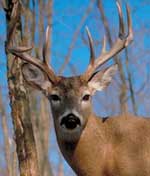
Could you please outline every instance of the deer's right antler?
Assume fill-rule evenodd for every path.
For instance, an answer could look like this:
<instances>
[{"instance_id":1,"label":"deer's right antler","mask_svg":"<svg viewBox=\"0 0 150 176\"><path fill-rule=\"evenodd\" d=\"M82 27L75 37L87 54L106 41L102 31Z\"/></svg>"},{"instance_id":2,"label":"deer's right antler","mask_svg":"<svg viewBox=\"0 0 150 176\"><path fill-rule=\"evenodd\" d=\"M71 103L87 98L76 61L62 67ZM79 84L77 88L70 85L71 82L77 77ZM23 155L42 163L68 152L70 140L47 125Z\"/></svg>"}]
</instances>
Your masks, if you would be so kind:
<instances>
[{"instance_id":1,"label":"deer's right antler","mask_svg":"<svg viewBox=\"0 0 150 176\"><path fill-rule=\"evenodd\" d=\"M104 37L102 49L101 55L96 59L94 57L93 41L90 33L88 29L87 30L88 37L89 41L90 49L90 62L86 71L82 76L84 77L82 78L88 81L96 70L97 69L106 62L123 49L125 48L132 42L133 38L133 32L131 19L130 14L130 10L128 5L126 5L127 17L128 27L128 31L127 36L124 29L124 27L123 16L121 6L119 2L116 2L118 10L119 16L119 33L118 37L116 41L113 45L111 49L107 53L106 48L106 38Z\"/></svg>"},{"instance_id":2,"label":"deer's right antler","mask_svg":"<svg viewBox=\"0 0 150 176\"><path fill-rule=\"evenodd\" d=\"M43 61L42 61L38 59L33 57L26 52L32 49L32 47L11 47L7 48L7 50L16 56L27 62L32 64L38 67L46 73L49 79L53 82L57 82L59 78L56 76L52 68L48 63L48 53L47 55L48 50L49 36L50 34L49 29L50 31L49 26L48 26L46 30L46 37L45 42L43 48Z\"/></svg>"}]
</instances>

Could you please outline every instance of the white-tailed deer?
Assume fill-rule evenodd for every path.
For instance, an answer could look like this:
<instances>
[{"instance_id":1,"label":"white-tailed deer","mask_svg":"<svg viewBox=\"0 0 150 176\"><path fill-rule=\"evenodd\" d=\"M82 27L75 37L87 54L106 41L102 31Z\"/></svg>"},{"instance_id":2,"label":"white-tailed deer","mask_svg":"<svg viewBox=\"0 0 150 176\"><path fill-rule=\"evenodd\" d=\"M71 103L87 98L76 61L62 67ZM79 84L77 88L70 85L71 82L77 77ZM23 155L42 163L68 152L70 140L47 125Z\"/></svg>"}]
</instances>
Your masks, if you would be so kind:
<instances>
[{"instance_id":1,"label":"white-tailed deer","mask_svg":"<svg viewBox=\"0 0 150 176\"><path fill-rule=\"evenodd\" d=\"M105 39L104 39L102 51L101 55L95 60L92 38L87 28L91 56L89 65L86 71L83 75L68 78L61 76L56 76L52 68L48 64L46 56L47 56L47 46L49 35L49 28L47 28L46 35L46 40L43 49L43 62L27 54L27 51L32 48L21 47L13 48L8 48L9 51L16 56L27 62L22 65L22 72L25 79L29 84L35 88L40 89L49 100L51 105L57 139L61 151L64 157L77 175L82 176L150 176L150 119L139 118L129 114L123 114L116 117L110 117L106 119L99 118L93 113L91 103L91 97L96 91L100 91L106 88L111 81L117 69L116 65L111 66L102 71L97 70L98 68L112 57L130 44L133 38L132 26L129 8L127 5L128 34L126 35L124 31L124 26L122 12L119 2L117 4L119 15L119 34L118 38L108 53L105 49Z\"/></svg>"}]
</instances>

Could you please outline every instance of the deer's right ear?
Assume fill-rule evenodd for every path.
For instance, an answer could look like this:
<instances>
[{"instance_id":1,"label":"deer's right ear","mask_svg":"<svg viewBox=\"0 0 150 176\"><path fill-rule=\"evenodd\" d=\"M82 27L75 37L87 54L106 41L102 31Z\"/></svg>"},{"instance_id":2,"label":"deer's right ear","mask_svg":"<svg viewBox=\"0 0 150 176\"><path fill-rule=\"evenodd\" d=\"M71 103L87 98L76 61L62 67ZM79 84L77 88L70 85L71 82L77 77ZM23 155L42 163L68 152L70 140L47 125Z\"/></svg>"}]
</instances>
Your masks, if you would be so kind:
<instances>
[{"instance_id":1,"label":"deer's right ear","mask_svg":"<svg viewBox=\"0 0 150 176\"><path fill-rule=\"evenodd\" d=\"M26 63L22 65L22 71L24 79L26 80L28 84L32 86L34 88L45 91L52 86L52 84L48 79L48 78L44 72L39 68L38 67L31 64Z\"/></svg>"}]
</instances>

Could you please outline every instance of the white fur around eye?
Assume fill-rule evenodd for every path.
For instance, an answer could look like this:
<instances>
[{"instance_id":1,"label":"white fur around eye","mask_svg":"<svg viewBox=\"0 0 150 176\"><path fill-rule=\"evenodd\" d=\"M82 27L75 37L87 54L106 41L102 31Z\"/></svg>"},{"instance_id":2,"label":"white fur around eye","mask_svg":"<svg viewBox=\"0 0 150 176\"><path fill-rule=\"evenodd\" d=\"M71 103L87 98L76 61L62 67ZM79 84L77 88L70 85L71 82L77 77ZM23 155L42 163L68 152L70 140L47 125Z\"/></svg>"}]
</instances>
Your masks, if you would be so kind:
<instances>
[{"instance_id":1,"label":"white fur around eye","mask_svg":"<svg viewBox=\"0 0 150 176\"><path fill-rule=\"evenodd\" d=\"M89 104L91 97L91 93L89 91L85 91L81 98L81 104L83 108L89 106ZM87 100L83 98L87 95L88 96L89 94L89 99Z\"/></svg>"},{"instance_id":2,"label":"white fur around eye","mask_svg":"<svg viewBox=\"0 0 150 176\"><path fill-rule=\"evenodd\" d=\"M61 97L58 92L54 90L54 92L53 90L49 96L50 101L52 105L56 107L60 106L61 102ZM58 97L58 101L56 97L56 101L55 98L55 97L54 96Z\"/></svg>"},{"instance_id":3,"label":"white fur around eye","mask_svg":"<svg viewBox=\"0 0 150 176\"><path fill-rule=\"evenodd\" d=\"M89 107L90 101L91 100L87 101L83 101L82 100L81 105L83 109Z\"/></svg>"},{"instance_id":4,"label":"white fur around eye","mask_svg":"<svg viewBox=\"0 0 150 176\"><path fill-rule=\"evenodd\" d=\"M87 95L91 95L90 91L86 90L83 92L83 94L81 98L82 101L83 99L83 97Z\"/></svg>"}]
</instances>

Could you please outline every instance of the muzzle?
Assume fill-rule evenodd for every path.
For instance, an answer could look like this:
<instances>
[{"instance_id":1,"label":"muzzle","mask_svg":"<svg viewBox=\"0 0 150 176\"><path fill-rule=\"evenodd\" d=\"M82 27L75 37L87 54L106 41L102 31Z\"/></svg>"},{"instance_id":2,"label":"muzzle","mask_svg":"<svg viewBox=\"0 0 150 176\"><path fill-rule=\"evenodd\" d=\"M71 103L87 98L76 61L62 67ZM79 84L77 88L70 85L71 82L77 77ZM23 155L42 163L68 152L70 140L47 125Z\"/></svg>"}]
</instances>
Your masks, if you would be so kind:
<instances>
[{"instance_id":1,"label":"muzzle","mask_svg":"<svg viewBox=\"0 0 150 176\"><path fill-rule=\"evenodd\" d=\"M63 117L61 120L60 125L65 128L69 130L72 130L76 128L81 126L81 122L80 118L75 115L72 113L68 114L68 115Z\"/></svg>"}]
</instances>

